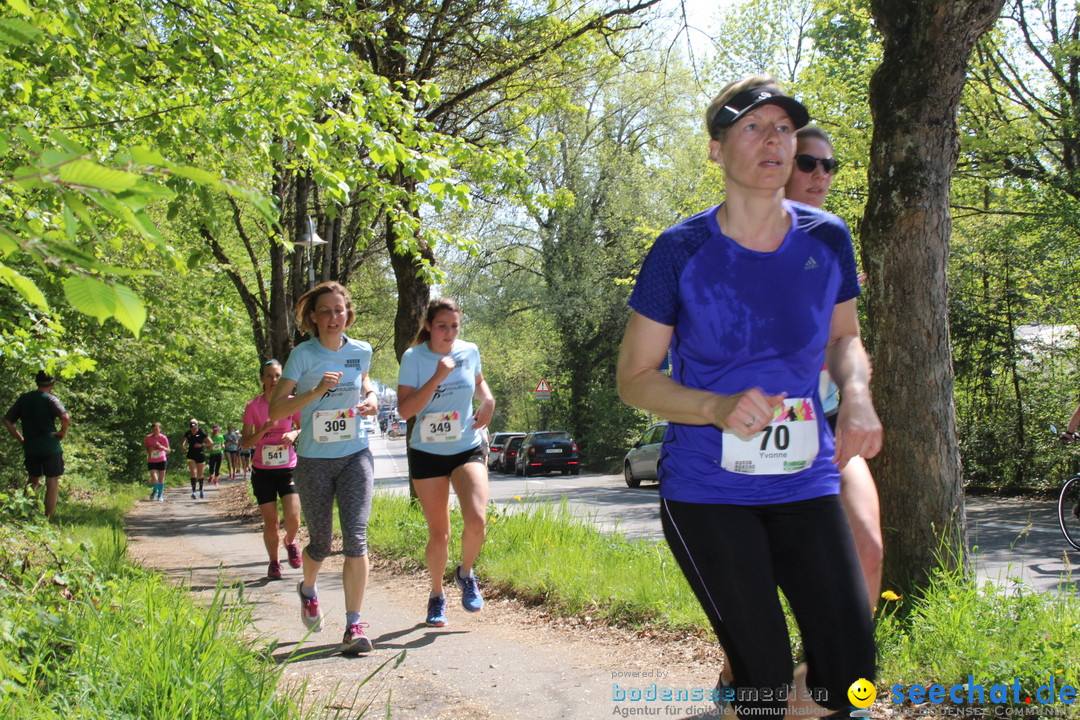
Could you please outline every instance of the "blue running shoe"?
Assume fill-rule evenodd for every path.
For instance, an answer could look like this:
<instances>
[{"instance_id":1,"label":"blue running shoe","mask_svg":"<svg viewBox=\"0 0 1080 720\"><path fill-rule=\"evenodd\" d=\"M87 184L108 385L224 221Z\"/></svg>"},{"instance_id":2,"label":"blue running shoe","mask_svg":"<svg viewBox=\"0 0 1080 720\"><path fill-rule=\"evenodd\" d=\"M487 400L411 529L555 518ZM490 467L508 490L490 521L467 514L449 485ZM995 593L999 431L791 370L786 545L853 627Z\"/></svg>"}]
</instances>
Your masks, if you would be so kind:
<instances>
[{"instance_id":1,"label":"blue running shoe","mask_svg":"<svg viewBox=\"0 0 1080 720\"><path fill-rule=\"evenodd\" d=\"M445 596L429 597L426 625L430 627L444 627L448 625L445 609L446 609L446 603Z\"/></svg>"},{"instance_id":2,"label":"blue running shoe","mask_svg":"<svg viewBox=\"0 0 1080 720\"><path fill-rule=\"evenodd\" d=\"M472 574L464 578L460 575L461 565L459 564L455 570L454 576L457 583L462 592L462 605L465 610L469 612L479 612L484 607L484 601L480 593L478 586L477 578Z\"/></svg>"}]
</instances>

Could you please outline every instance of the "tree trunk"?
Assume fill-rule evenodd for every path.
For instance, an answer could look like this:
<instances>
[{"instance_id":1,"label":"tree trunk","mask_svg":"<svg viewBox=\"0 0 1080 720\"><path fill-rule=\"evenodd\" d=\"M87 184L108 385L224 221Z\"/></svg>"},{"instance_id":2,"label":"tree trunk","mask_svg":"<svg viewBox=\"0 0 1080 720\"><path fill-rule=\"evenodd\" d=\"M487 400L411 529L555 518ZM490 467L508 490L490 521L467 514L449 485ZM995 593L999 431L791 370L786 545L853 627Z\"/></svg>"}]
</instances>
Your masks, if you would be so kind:
<instances>
[{"instance_id":1,"label":"tree trunk","mask_svg":"<svg viewBox=\"0 0 1080 720\"><path fill-rule=\"evenodd\" d=\"M284 245L272 238L269 249L271 272L269 299L269 328L268 333L270 357L262 357L262 361L276 359L284 365L293 346L293 332L292 305L287 294L286 278L286 257ZM274 177L274 197L281 198L285 197L286 175L279 171Z\"/></svg>"},{"instance_id":2,"label":"tree trunk","mask_svg":"<svg viewBox=\"0 0 1080 720\"><path fill-rule=\"evenodd\" d=\"M386 218L386 242L395 276L398 292L395 322L394 351L398 362L410 346L420 328L430 297L431 286L424 278L421 272L424 260L434 266L434 254L428 246L421 241L417 254L402 251L393 220Z\"/></svg>"},{"instance_id":3,"label":"tree trunk","mask_svg":"<svg viewBox=\"0 0 1080 720\"><path fill-rule=\"evenodd\" d=\"M885 448L872 464L881 497L885 555L885 587L908 591L924 585L939 559L950 566L966 565L966 525L953 393L953 379L947 313L947 266L951 228L950 179L958 154L957 111L966 76L968 58L976 40L994 24L1004 0L872 0L872 11L883 38L883 59L870 84L870 105L875 120L868 177L869 194L861 231L863 262L869 276L867 299L868 343L874 363L873 387L885 432Z\"/></svg>"}]
</instances>

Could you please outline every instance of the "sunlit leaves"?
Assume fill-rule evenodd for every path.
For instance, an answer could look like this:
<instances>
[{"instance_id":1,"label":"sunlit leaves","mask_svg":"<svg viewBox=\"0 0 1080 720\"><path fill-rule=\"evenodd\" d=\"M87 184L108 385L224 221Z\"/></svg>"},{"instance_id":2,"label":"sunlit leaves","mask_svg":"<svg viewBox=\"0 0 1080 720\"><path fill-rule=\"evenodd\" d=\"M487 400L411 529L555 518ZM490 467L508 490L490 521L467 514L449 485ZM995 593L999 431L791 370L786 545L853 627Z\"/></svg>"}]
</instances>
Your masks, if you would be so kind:
<instances>
[{"instance_id":1,"label":"sunlit leaves","mask_svg":"<svg viewBox=\"0 0 1080 720\"><path fill-rule=\"evenodd\" d=\"M13 269L0 264L0 281L7 284L15 290L34 306L42 310L48 310L49 306L45 296L32 281Z\"/></svg>"},{"instance_id":2,"label":"sunlit leaves","mask_svg":"<svg viewBox=\"0 0 1080 720\"><path fill-rule=\"evenodd\" d=\"M41 31L29 22L18 18L0 18L0 45L20 45L35 42L41 35Z\"/></svg>"},{"instance_id":3,"label":"sunlit leaves","mask_svg":"<svg viewBox=\"0 0 1080 720\"><path fill-rule=\"evenodd\" d=\"M146 319L146 309L138 295L128 287L115 283L110 283L88 275L73 275L64 282L64 293L71 305L80 312L95 318L101 323L110 318L114 318L135 335L138 335Z\"/></svg>"}]
</instances>

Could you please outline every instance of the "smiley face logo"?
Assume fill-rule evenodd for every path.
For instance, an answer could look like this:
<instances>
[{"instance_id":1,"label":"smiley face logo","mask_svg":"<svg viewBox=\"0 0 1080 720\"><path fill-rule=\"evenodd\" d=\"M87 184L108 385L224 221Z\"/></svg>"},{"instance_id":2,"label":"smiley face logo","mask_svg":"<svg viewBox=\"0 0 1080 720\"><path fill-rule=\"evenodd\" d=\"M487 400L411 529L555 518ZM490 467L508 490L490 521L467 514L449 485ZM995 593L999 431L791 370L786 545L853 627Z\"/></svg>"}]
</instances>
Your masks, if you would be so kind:
<instances>
[{"instance_id":1,"label":"smiley face logo","mask_svg":"<svg viewBox=\"0 0 1080 720\"><path fill-rule=\"evenodd\" d=\"M848 690L847 695L850 702L855 708L865 709L872 705L876 698L876 689L874 685L864 678L860 678L851 685Z\"/></svg>"}]
</instances>

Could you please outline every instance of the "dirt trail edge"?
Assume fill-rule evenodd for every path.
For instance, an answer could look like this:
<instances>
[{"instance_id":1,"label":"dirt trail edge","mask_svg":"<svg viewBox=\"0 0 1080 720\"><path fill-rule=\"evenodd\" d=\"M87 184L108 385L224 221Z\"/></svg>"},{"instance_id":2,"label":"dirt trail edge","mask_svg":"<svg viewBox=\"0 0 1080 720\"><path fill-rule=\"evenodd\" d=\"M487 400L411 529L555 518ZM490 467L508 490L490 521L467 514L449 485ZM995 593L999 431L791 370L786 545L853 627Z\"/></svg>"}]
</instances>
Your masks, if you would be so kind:
<instances>
[{"instance_id":1,"label":"dirt trail edge","mask_svg":"<svg viewBox=\"0 0 1080 720\"><path fill-rule=\"evenodd\" d=\"M373 567L362 614L376 650L368 656L348 657L337 653L344 617L339 554L328 559L320 576L319 586L325 631L305 637L295 587L301 572L284 565L284 580L266 580L266 559L260 529L229 515L224 504L228 496L247 492L239 480L208 489L206 500L191 500L189 490L169 489L165 502L140 501L126 520L130 554L138 562L188 586L199 597L211 596L221 576L253 605L254 633L277 644L273 657L279 662L296 653L304 656L287 665L285 682L309 682L309 703L355 710L372 701L371 717L386 715L387 703L393 720L487 718L583 719L647 715L671 718L716 717L711 705L694 697L716 684L717 664L701 641L660 641L630 632L594 627L585 620L551 620L541 611L507 599L491 599L481 613L469 614L462 609L457 588L447 588L449 627L434 629L423 624L427 595L424 579ZM359 692L358 683L404 649L407 655L399 667L390 665ZM665 688L673 692L666 701L662 699Z\"/></svg>"}]
</instances>

